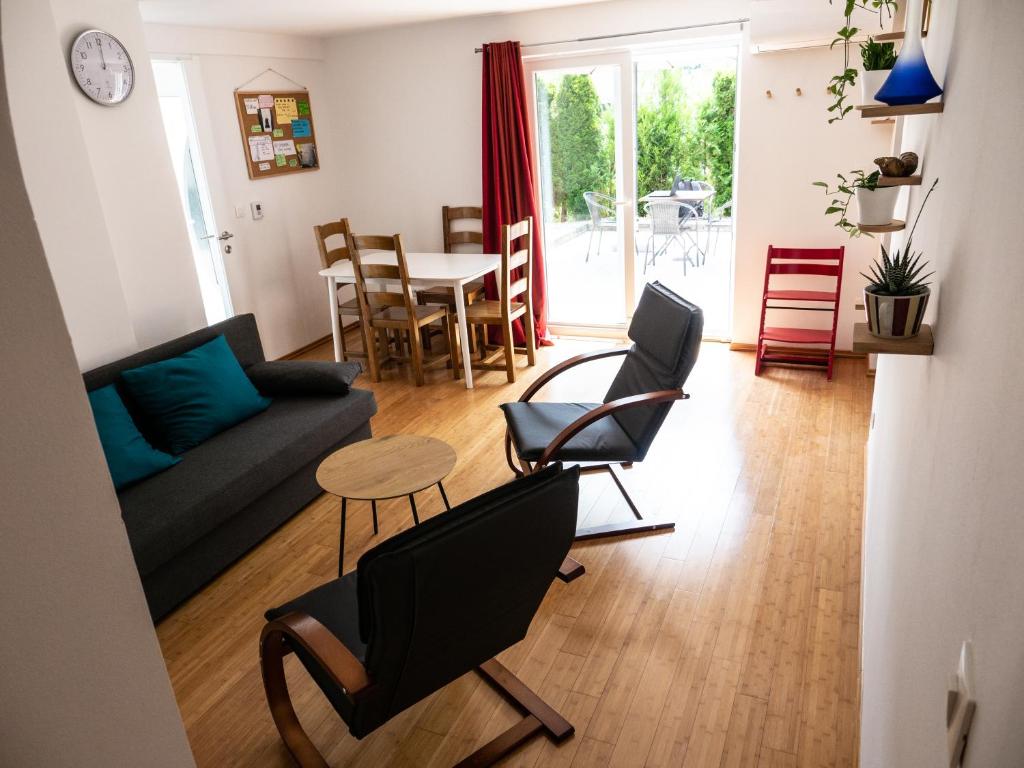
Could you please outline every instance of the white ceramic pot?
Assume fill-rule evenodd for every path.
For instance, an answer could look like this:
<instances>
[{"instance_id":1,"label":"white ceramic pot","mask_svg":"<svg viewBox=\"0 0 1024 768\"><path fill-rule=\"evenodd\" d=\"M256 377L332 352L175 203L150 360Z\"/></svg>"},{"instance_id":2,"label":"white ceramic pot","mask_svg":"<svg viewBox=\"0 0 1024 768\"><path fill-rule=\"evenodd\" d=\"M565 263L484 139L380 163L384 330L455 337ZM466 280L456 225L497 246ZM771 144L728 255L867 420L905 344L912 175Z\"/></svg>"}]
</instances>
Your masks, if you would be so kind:
<instances>
[{"instance_id":1,"label":"white ceramic pot","mask_svg":"<svg viewBox=\"0 0 1024 768\"><path fill-rule=\"evenodd\" d=\"M889 224L893 219L894 211L900 187L880 187L873 190L862 188L856 188L855 193L859 211L857 220L859 224L880 225Z\"/></svg>"},{"instance_id":2,"label":"white ceramic pot","mask_svg":"<svg viewBox=\"0 0 1024 768\"><path fill-rule=\"evenodd\" d=\"M885 338L911 338L919 333L930 295L930 288L926 288L924 292L909 296L885 296L872 293L867 289L864 290L864 303L869 332L876 337Z\"/></svg>"},{"instance_id":3,"label":"white ceramic pot","mask_svg":"<svg viewBox=\"0 0 1024 768\"><path fill-rule=\"evenodd\" d=\"M859 76L862 92L861 104L867 105L883 103L874 98L876 94L888 77L892 69L884 70L862 71Z\"/></svg>"}]
</instances>

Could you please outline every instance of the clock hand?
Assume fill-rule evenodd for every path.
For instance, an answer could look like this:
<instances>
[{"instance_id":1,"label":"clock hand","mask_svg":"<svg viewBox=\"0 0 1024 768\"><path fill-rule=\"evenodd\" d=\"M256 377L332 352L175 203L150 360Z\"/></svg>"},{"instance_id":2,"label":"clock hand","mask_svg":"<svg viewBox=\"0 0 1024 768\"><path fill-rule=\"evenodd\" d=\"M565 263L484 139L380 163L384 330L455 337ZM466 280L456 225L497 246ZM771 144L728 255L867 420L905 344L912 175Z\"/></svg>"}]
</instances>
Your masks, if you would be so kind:
<instances>
[{"instance_id":1,"label":"clock hand","mask_svg":"<svg viewBox=\"0 0 1024 768\"><path fill-rule=\"evenodd\" d=\"M102 43L100 43L99 48L101 56L102 69L106 71L107 67L105 60Z\"/></svg>"}]
</instances>

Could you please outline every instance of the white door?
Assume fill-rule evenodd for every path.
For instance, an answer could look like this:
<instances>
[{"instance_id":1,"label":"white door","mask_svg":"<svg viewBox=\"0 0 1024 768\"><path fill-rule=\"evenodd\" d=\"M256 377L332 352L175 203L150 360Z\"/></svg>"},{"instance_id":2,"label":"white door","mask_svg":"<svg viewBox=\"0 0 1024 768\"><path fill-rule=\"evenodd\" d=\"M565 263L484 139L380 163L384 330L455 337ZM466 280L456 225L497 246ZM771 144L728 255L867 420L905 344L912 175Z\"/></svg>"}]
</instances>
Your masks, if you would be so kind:
<instances>
[{"instance_id":1,"label":"white door","mask_svg":"<svg viewBox=\"0 0 1024 768\"><path fill-rule=\"evenodd\" d=\"M232 252L232 233L218 229L214 214L208 179L200 150L184 62L179 60L153 60L153 66L168 145L192 248L207 320L211 325L234 315L224 264L223 254Z\"/></svg>"}]
</instances>

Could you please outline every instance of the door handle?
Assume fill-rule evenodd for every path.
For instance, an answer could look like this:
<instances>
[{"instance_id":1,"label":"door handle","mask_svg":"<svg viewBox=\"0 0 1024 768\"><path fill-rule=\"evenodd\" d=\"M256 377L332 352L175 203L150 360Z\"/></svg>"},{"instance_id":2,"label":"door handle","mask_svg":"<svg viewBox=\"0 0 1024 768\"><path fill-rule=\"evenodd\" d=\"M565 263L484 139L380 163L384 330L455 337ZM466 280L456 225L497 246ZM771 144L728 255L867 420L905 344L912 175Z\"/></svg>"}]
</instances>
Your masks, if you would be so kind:
<instances>
[{"instance_id":1,"label":"door handle","mask_svg":"<svg viewBox=\"0 0 1024 768\"><path fill-rule=\"evenodd\" d=\"M201 237L200 239L206 240L215 238L221 241L225 241L232 238L234 234L224 229L219 235L206 235Z\"/></svg>"}]
</instances>

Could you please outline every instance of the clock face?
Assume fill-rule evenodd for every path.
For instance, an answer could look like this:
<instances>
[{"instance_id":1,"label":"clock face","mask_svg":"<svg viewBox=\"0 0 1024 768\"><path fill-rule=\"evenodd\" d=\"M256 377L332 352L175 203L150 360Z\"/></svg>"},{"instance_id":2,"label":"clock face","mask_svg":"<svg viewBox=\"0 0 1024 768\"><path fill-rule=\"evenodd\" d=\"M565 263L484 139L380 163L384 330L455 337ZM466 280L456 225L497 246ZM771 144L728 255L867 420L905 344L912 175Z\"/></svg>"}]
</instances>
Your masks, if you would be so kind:
<instances>
[{"instance_id":1,"label":"clock face","mask_svg":"<svg viewBox=\"0 0 1024 768\"><path fill-rule=\"evenodd\" d=\"M108 33L98 30L87 30L76 38L70 51L70 66L78 84L84 93L99 104L110 106L123 102L131 93L134 83L134 68L128 53L120 41Z\"/></svg>"}]
</instances>

